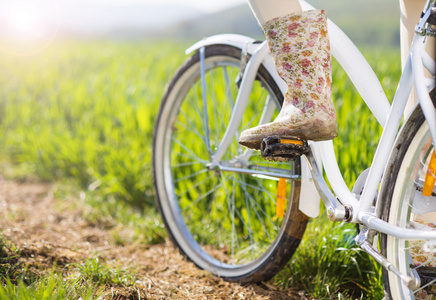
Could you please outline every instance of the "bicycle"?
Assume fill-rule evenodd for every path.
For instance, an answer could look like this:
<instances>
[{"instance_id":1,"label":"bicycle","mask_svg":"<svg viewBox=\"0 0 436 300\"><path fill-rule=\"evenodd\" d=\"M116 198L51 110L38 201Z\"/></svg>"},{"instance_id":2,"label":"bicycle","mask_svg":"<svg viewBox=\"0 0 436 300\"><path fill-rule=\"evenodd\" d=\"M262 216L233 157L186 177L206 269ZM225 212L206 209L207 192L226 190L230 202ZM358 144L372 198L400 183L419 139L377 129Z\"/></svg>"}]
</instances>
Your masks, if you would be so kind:
<instances>
[{"instance_id":1,"label":"bicycle","mask_svg":"<svg viewBox=\"0 0 436 300\"><path fill-rule=\"evenodd\" d=\"M436 243L435 223L425 214L436 211L434 181L436 170L436 159L433 141L436 141L436 91L428 92L435 85L424 78L423 65L435 77L435 63L424 49L427 35L436 35L431 26L436 16L435 0L427 0L422 17L416 28L416 34L391 106L376 76L356 47L332 21L328 21L332 53L347 74L383 129L371 167L363 172L356 181L352 191L347 187L339 169L332 141L310 142L310 153L289 162L264 161L257 152L242 148L237 141L240 130L270 121L283 102L283 94L287 87L277 75L265 43L243 36L230 34L213 36L198 42L186 50L186 54L194 53L180 68L166 89L155 125L153 140L153 172L157 205L171 239L181 252L199 267L225 279L243 283L264 281L275 275L290 259L300 243L309 218L319 215L320 195L331 221L343 221L360 224L361 229L355 240L358 245L383 266L384 286L389 299L413 299L421 289L429 289L436 281L436 273L432 273ZM413 80L420 102L400 128L406 103L412 87ZM380 241L380 252L373 245L377 233ZM308 3L301 1L303 10L314 9ZM328 187L322 174L323 168L333 190ZM425 262L417 262L417 255L425 256Z\"/></svg>"}]
</instances>

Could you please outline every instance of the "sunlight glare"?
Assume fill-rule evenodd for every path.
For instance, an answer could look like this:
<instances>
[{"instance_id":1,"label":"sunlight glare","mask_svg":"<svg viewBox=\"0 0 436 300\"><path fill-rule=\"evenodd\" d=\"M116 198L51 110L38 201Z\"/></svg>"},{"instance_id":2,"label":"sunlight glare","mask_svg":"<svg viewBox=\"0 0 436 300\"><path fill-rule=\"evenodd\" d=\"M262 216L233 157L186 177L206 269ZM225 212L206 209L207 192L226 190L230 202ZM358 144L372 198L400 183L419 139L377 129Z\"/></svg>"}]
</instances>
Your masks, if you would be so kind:
<instances>
[{"instance_id":1,"label":"sunlight glare","mask_svg":"<svg viewBox=\"0 0 436 300\"><path fill-rule=\"evenodd\" d=\"M30 10L28 8L25 10L19 10L13 11L10 15L6 16L5 23L8 25L10 32L13 36L32 37L41 37L46 29L42 20L41 19L40 15L38 15L36 11Z\"/></svg>"},{"instance_id":2,"label":"sunlight glare","mask_svg":"<svg viewBox=\"0 0 436 300\"><path fill-rule=\"evenodd\" d=\"M58 22L57 21L55 0L23 0L5 1L0 0L0 50L8 52L13 52L13 54L29 54L44 48L47 44L51 42L57 31Z\"/></svg>"}]
</instances>

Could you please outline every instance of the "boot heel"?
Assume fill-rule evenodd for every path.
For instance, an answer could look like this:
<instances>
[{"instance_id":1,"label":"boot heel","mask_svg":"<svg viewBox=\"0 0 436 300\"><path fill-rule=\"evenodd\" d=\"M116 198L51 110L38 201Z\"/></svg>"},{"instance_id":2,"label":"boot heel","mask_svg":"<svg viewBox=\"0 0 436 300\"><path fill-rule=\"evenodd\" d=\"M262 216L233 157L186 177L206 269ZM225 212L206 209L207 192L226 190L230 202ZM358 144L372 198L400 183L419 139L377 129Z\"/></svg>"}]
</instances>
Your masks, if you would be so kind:
<instances>
[{"instance_id":1,"label":"boot heel","mask_svg":"<svg viewBox=\"0 0 436 300\"><path fill-rule=\"evenodd\" d=\"M308 145L306 140L294 137L288 137L272 136L266 138L262 140L261 147L261 154L264 159L271 161L282 161L286 162L295 160L296 158L300 156L308 153L310 149Z\"/></svg>"}]
</instances>

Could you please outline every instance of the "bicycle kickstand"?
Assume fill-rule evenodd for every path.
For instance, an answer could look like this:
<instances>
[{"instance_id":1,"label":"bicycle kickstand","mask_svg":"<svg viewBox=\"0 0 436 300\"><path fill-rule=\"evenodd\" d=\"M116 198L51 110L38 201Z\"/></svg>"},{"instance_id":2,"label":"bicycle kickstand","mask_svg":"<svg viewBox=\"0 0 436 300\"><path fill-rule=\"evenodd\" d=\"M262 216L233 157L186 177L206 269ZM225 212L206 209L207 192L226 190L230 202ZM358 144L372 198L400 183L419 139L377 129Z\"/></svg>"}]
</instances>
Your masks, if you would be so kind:
<instances>
[{"instance_id":1,"label":"bicycle kickstand","mask_svg":"<svg viewBox=\"0 0 436 300\"><path fill-rule=\"evenodd\" d=\"M401 280L409 289L413 290L417 290L421 286L421 282L420 277L415 269L411 274L402 274L399 270L395 268L393 264L386 259L382 254L372 247L372 243L375 235L375 231L370 230L365 226L356 237L355 240L356 244L372 257L379 263L388 271L392 272L401 279Z\"/></svg>"}]
</instances>

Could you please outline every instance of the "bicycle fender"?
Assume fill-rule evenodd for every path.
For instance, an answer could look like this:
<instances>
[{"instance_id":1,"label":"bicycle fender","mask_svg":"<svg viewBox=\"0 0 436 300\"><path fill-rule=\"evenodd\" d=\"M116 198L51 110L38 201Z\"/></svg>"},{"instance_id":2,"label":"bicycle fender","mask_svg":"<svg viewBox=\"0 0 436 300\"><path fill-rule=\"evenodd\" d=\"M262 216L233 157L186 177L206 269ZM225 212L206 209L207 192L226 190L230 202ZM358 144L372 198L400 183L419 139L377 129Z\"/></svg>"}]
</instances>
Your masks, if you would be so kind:
<instances>
[{"instance_id":1,"label":"bicycle fender","mask_svg":"<svg viewBox=\"0 0 436 300\"><path fill-rule=\"evenodd\" d=\"M220 34L216 35L210 36L199 41L192 45L187 49L186 48L185 54L189 55L191 53L201 48L201 47L220 44L228 45L236 47L242 49L248 44L252 44L255 40L250 37L237 34ZM255 49L247 49L251 55ZM259 46L257 44L256 48Z\"/></svg>"},{"instance_id":2,"label":"bicycle fender","mask_svg":"<svg viewBox=\"0 0 436 300\"><path fill-rule=\"evenodd\" d=\"M242 50L246 49L248 54L253 55L259 47L262 47L263 43L254 43L256 40L247 36L236 34L220 34L208 37L207 37L189 47L185 52L187 55L193 52L198 50L202 47L205 47L213 45L227 45L232 46L238 48ZM273 62L271 57L268 51L268 55L265 56L262 62L262 64L272 77L277 84L283 94L286 92L287 88L286 84L279 76L276 70Z\"/></svg>"},{"instance_id":3,"label":"bicycle fender","mask_svg":"<svg viewBox=\"0 0 436 300\"><path fill-rule=\"evenodd\" d=\"M300 189L299 210L309 217L311 218L315 218L319 215L320 211L320 204L321 198L313 181L310 168L309 163L306 156L301 156L301 184ZM318 153L312 147L312 151L315 151L313 154L316 160L320 162Z\"/></svg>"}]
</instances>

